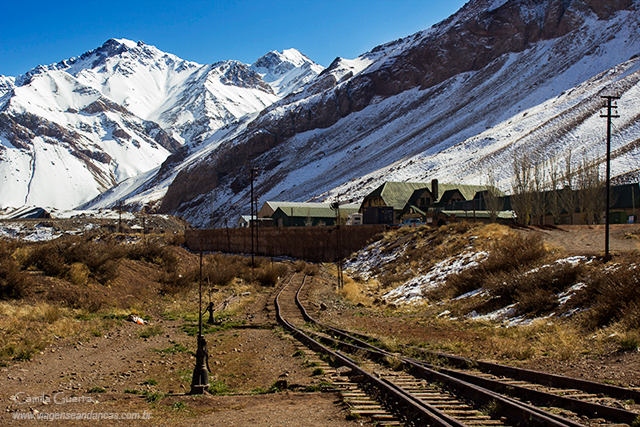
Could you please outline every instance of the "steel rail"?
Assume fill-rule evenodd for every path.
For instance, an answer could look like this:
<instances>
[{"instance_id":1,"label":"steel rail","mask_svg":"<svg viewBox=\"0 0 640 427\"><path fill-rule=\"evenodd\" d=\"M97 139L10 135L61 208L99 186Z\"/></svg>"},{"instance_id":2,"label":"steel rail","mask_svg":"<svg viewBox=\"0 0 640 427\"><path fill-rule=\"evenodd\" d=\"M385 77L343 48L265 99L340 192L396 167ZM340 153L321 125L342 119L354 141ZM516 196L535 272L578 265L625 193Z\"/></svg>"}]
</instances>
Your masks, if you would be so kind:
<instances>
[{"instance_id":1,"label":"steel rail","mask_svg":"<svg viewBox=\"0 0 640 427\"><path fill-rule=\"evenodd\" d=\"M420 352L428 356L444 360L452 366L464 369L474 367L483 372L498 376L506 377L551 387L577 389L588 393L601 394L621 400L633 400L640 403L640 390L610 385L587 380L532 370L497 364L490 362L475 360L443 353L429 351L415 346L405 346L412 350ZM364 342L373 338L366 335L328 326L330 329L353 337L357 337Z\"/></svg>"},{"instance_id":2,"label":"steel rail","mask_svg":"<svg viewBox=\"0 0 640 427\"><path fill-rule=\"evenodd\" d=\"M430 365L423 361L402 357L401 359L414 369L423 372L414 365L422 366L433 372L439 371L449 377L456 378L471 384L479 386L501 395L506 393L515 394L522 398L544 404L569 408L587 416L596 417L606 417L610 420L631 424L640 420L640 415L634 412L610 406L599 404L515 385L509 385L497 380L489 379ZM459 367L477 366L480 370L497 376L501 375L543 385L561 388L572 388L591 393L602 393L615 398L640 401L640 391L568 377L501 365L488 362L475 361L461 357L426 351L418 348L413 348L427 354L442 358ZM362 346L361 350L368 348L374 351L385 353L389 356L398 357L365 341L360 338L372 339L365 335L351 332L323 324L310 316L298 298L304 282L296 294L296 303L300 309L305 320L316 324L328 330L341 337L355 342ZM559 418L555 415L507 397L505 398L510 401L526 407L528 411L543 413L552 418ZM570 421L563 418L564 422Z\"/></svg>"},{"instance_id":3,"label":"steel rail","mask_svg":"<svg viewBox=\"0 0 640 427\"><path fill-rule=\"evenodd\" d=\"M623 423L632 424L638 419L639 414L629 411L611 406L603 405L573 398L569 396L564 396L511 384L506 384L500 381L488 378L479 377L474 375L433 366L418 360L413 360L418 364L445 374L450 376L501 394L508 394L517 396L524 399L545 405L569 408L579 413L593 417L606 418L606 419Z\"/></svg>"},{"instance_id":4,"label":"steel rail","mask_svg":"<svg viewBox=\"0 0 640 427\"><path fill-rule=\"evenodd\" d=\"M399 357L412 368L425 375L434 376L433 372L438 372L450 377L478 386L501 395L507 394L546 405L566 408L591 417L599 417L623 423L632 424L638 420L640 415L634 412L618 408L577 399L570 396L564 396L511 384L506 384L501 381L477 376L432 365L420 360L404 357ZM342 330L318 323L323 327L346 339L356 342L361 346L359 350L368 349L385 353L389 356L398 357L392 353L387 352L367 342L352 336ZM544 412L548 417L557 418L556 415L525 404L507 396L506 399L526 407L531 411L539 413ZM429 371L422 371L418 366L425 367ZM445 381L445 378L437 378L441 381Z\"/></svg>"},{"instance_id":5,"label":"steel rail","mask_svg":"<svg viewBox=\"0 0 640 427\"><path fill-rule=\"evenodd\" d=\"M574 388L585 392L599 394L604 394L610 397L622 400L630 399L640 403L640 391L632 389L575 378L525 369L512 367L489 362L477 361L457 356L449 355L441 353L433 352L413 347L413 348L426 354L447 360L449 364L462 368L467 368L471 366L476 367L483 372L489 373L494 375L507 377L535 383L542 385L560 388Z\"/></svg>"},{"instance_id":6,"label":"steel rail","mask_svg":"<svg viewBox=\"0 0 640 427\"><path fill-rule=\"evenodd\" d=\"M605 417L610 420L630 424L637 422L640 418L640 414L611 406L599 404L561 395L551 393L511 384L506 384L501 381L477 376L432 365L420 360L403 357L403 360L412 361L418 364L498 393L516 395L521 398L543 404L571 409L581 414L593 417ZM593 393L605 394L609 391L621 398L630 398L635 395L636 391L603 384L598 389L599 383L565 377L485 362L476 362L465 358L423 351L424 353L455 361L458 367L467 368L473 366L481 366L486 368L479 370L496 375L504 374L510 378L519 379L533 383L561 388L570 388ZM338 335L351 340L369 348L380 350L379 348L361 339L352 336L346 331L328 326L322 325ZM585 389L578 388L585 383ZM636 401L640 401L639 395ZM363 337L362 333L357 335Z\"/></svg>"},{"instance_id":7,"label":"steel rail","mask_svg":"<svg viewBox=\"0 0 640 427\"><path fill-rule=\"evenodd\" d=\"M369 386L385 396L385 400L389 406L397 412L402 414L409 422L415 425L435 425L443 427L467 427L466 425L430 406L395 385L376 377L358 366L356 362L347 356L332 350L323 345L286 320L282 315L279 298L283 292L290 284L295 276L294 274L288 282L278 293L274 301L277 321L296 338L313 349L333 358L334 362L350 368L353 372L362 377Z\"/></svg>"},{"instance_id":8,"label":"steel rail","mask_svg":"<svg viewBox=\"0 0 640 427\"><path fill-rule=\"evenodd\" d=\"M395 357L399 359L408 371L414 375L432 382L439 382L445 384L450 390L454 390L457 394L484 406L497 402L500 406L502 412L510 418L529 425L585 427L584 425L505 396L492 390L452 376L419 363L411 359L398 356L380 349L375 349L368 346L361 346L315 334L319 340L326 344L348 349L347 351L368 353L373 360L381 360L387 357Z\"/></svg>"},{"instance_id":9,"label":"steel rail","mask_svg":"<svg viewBox=\"0 0 640 427\"><path fill-rule=\"evenodd\" d=\"M456 390L458 394L482 405L487 405L493 402L499 402L502 412L511 418L529 425L575 427L579 427L583 425L539 409L505 397L495 392L439 372L419 364L407 358L400 358L405 366L423 378L433 381L439 381L447 385L451 389ZM300 310L305 321L316 324L331 331L341 337L357 342L360 346L321 336L318 339L330 345L345 347L352 351L364 351L375 359L382 359L386 357L397 357L397 356L337 329L323 324L310 316L300 301L300 294L305 283L303 282L296 293L296 304Z\"/></svg>"}]
</instances>

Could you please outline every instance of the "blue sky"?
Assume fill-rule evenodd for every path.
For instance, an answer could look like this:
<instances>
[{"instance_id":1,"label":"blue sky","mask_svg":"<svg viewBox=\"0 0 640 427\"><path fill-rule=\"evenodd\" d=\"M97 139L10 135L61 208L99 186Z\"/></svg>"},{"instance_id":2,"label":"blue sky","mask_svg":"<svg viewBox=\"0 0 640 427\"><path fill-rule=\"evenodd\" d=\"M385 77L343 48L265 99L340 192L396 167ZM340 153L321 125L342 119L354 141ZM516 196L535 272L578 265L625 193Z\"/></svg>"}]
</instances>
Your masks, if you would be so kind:
<instances>
[{"instance_id":1,"label":"blue sky","mask_svg":"<svg viewBox=\"0 0 640 427\"><path fill-rule=\"evenodd\" d=\"M323 0L317 1L297 0L177 1L95 0L55 2L51 1L31 0L27 2L11 1L3 2L0 26L0 75L17 76L40 64L51 64L83 53L98 47L111 38L124 38L147 43L184 59L204 64L230 59L251 63L269 51L296 48L320 65L328 66L335 57L354 58L378 45L425 29L456 12L467 0Z\"/></svg>"}]
</instances>

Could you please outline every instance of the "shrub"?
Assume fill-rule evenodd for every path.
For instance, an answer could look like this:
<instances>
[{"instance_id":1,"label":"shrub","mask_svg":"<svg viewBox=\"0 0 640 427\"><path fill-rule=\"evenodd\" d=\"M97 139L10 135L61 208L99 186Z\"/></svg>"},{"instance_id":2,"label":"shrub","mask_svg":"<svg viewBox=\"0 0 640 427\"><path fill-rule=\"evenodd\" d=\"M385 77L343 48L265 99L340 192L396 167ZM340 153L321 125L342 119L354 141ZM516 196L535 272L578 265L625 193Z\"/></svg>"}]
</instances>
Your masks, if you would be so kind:
<instances>
[{"instance_id":1,"label":"shrub","mask_svg":"<svg viewBox=\"0 0 640 427\"><path fill-rule=\"evenodd\" d=\"M164 268L168 272L175 272L179 264L179 259L175 253L165 246L163 246L156 241L148 241L130 246L127 255L129 259L142 261L156 264Z\"/></svg>"},{"instance_id":2,"label":"shrub","mask_svg":"<svg viewBox=\"0 0 640 427\"><path fill-rule=\"evenodd\" d=\"M214 260L214 262L206 263L203 267L203 280L209 281L212 286L226 286L230 284L237 275L241 275L245 271L244 266L239 266L232 261L228 261Z\"/></svg>"},{"instance_id":3,"label":"shrub","mask_svg":"<svg viewBox=\"0 0 640 427\"><path fill-rule=\"evenodd\" d=\"M265 268L257 272L256 279L259 281L261 285L266 286L272 287L276 285L280 277L286 273L286 269L282 266L276 266L274 267Z\"/></svg>"},{"instance_id":4,"label":"shrub","mask_svg":"<svg viewBox=\"0 0 640 427\"><path fill-rule=\"evenodd\" d=\"M42 270L46 274L53 277L64 278L75 284L82 285L92 278L103 284L117 277L116 261L126 255L123 248L114 241L110 240L104 240L96 241L89 237L77 236L65 237L52 242L42 243L35 245L24 258L24 264L25 268Z\"/></svg>"},{"instance_id":5,"label":"shrub","mask_svg":"<svg viewBox=\"0 0 640 427\"><path fill-rule=\"evenodd\" d=\"M88 267L84 264L77 262L69 266L65 275L66 279L73 283L77 285L85 285L88 281L90 272Z\"/></svg>"},{"instance_id":6,"label":"shrub","mask_svg":"<svg viewBox=\"0 0 640 427\"><path fill-rule=\"evenodd\" d=\"M308 263L310 264L306 264L305 268L303 269L303 273L310 276L314 276L318 275L320 271L318 266L315 264Z\"/></svg>"},{"instance_id":7,"label":"shrub","mask_svg":"<svg viewBox=\"0 0 640 427\"><path fill-rule=\"evenodd\" d=\"M32 285L32 281L28 274L20 270L16 262L12 259L7 257L0 260L0 299L15 299L20 298L26 295Z\"/></svg>"},{"instance_id":8,"label":"shrub","mask_svg":"<svg viewBox=\"0 0 640 427\"><path fill-rule=\"evenodd\" d=\"M181 273L177 271L163 273L158 281L161 283L160 292L163 295L175 295L179 293L185 293L192 289L193 286L197 283L199 271L198 268L193 268L185 272Z\"/></svg>"},{"instance_id":9,"label":"shrub","mask_svg":"<svg viewBox=\"0 0 640 427\"><path fill-rule=\"evenodd\" d=\"M536 233L529 234L525 237L519 233L509 233L500 238L492 248L488 257L482 263L480 267L485 273L491 273L501 271L510 271L526 267L543 258L546 254L541 235Z\"/></svg>"},{"instance_id":10,"label":"shrub","mask_svg":"<svg viewBox=\"0 0 640 427\"><path fill-rule=\"evenodd\" d=\"M25 261L26 266L30 268L35 268L43 271L46 275L54 277L62 277L67 269L64 258L61 256L59 246L53 243L48 243L39 245L31 252Z\"/></svg>"},{"instance_id":11,"label":"shrub","mask_svg":"<svg viewBox=\"0 0 640 427\"><path fill-rule=\"evenodd\" d=\"M640 327L640 289L637 285L639 279L636 265L624 262L606 270L595 271L584 280L587 286L577 292L567 305L569 309L575 307L592 307L581 316L585 327L592 328L609 325L620 321L625 328L632 329Z\"/></svg>"},{"instance_id":12,"label":"shrub","mask_svg":"<svg viewBox=\"0 0 640 427\"><path fill-rule=\"evenodd\" d=\"M504 301L511 302L516 300L515 290L519 288L519 283L508 279L508 275L512 274L532 265L544 257L546 253L541 236L537 234L530 234L525 237L518 233L510 233L502 236L494 244L489 252L489 256L477 266L449 276L444 286L434 290L426 292L424 296L429 299L442 299L448 297L455 297L483 287L488 289L495 296L504 298ZM388 286L388 281L398 281L396 276L381 278L382 287Z\"/></svg>"}]
</instances>

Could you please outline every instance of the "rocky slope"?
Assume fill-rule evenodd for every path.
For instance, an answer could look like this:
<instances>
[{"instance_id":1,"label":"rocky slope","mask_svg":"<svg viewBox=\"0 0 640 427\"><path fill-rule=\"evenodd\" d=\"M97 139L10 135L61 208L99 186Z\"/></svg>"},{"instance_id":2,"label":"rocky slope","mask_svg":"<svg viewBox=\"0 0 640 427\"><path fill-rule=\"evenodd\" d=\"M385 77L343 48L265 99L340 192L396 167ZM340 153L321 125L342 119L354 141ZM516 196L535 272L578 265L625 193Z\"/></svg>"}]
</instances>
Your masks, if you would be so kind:
<instances>
[{"instance_id":1,"label":"rocky slope","mask_svg":"<svg viewBox=\"0 0 640 427\"><path fill-rule=\"evenodd\" d=\"M217 148L195 155L178 152L167 160L175 166L162 205L162 211L182 215L197 225L205 225L212 214L220 220L248 211L249 168L258 169L255 186L259 200L281 199L298 201L336 196L359 198L385 180L429 180L436 177L444 182L484 183L490 171L504 189L508 190L514 158L525 154L537 161L555 159L561 165L571 147L575 163L583 161L581 156L603 157L604 122L597 113L603 104L599 95L613 93L622 96L614 141L613 175L622 175L640 168L635 159L639 137L638 110L640 67L638 56L640 49L638 0L476 0L468 2L458 13L430 29L378 47L354 60L338 59L304 89L269 106L253 119L229 133L207 141Z\"/></svg>"}]
</instances>

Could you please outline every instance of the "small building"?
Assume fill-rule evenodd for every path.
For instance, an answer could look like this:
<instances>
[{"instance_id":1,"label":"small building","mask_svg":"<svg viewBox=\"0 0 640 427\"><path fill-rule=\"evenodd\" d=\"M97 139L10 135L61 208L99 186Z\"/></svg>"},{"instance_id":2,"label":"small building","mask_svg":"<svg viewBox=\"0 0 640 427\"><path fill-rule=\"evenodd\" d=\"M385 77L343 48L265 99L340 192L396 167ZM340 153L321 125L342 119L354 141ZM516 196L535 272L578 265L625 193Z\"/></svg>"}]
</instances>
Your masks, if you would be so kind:
<instances>
[{"instance_id":1,"label":"small building","mask_svg":"<svg viewBox=\"0 0 640 427\"><path fill-rule=\"evenodd\" d=\"M462 221L471 222L476 222L491 223L491 212L484 210L469 211L465 210L444 210L442 211L438 211L433 221L433 224L439 226L452 222L458 222ZM513 223L514 219L514 215L512 211L501 211L496 213L496 222L505 224Z\"/></svg>"},{"instance_id":2,"label":"small building","mask_svg":"<svg viewBox=\"0 0 640 427\"><path fill-rule=\"evenodd\" d=\"M252 218L255 218L255 216L253 217L250 215L243 215L238 218L237 225L238 228L249 228Z\"/></svg>"},{"instance_id":3,"label":"small building","mask_svg":"<svg viewBox=\"0 0 640 427\"><path fill-rule=\"evenodd\" d=\"M273 222L273 226L279 227L300 226L333 225L336 223L336 210L333 209L331 203L310 203L269 201L265 203L258 213L258 220L270 218ZM359 208L359 204L346 204L340 206L338 212L340 216L342 224L346 224L348 216L358 212Z\"/></svg>"},{"instance_id":4,"label":"small building","mask_svg":"<svg viewBox=\"0 0 640 427\"><path fill-rule=\"evenodd\" d=\"M345 225L363 225L363 214L359 213L354 213L350 214L347 220L347 224Z\"/></svg>"}]
</instances>

